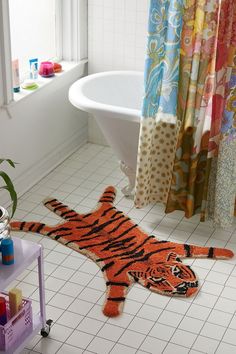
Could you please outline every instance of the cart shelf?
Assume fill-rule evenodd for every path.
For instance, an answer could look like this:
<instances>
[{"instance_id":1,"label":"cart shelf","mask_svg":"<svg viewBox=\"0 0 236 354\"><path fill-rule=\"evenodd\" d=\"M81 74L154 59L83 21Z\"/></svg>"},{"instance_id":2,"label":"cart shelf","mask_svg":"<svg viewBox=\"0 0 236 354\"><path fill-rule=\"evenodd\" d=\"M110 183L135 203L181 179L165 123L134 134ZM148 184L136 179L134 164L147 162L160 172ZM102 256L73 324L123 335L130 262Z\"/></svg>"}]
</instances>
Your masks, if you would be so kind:
<instances>
[{"instance_id":1,"label":"cart shelf","mask_svg":"<svg viewBox=\"0 0 236 354\"><path fill-rule=\"evenodd\" d=\"M42 246L36 243L29 241L13 237L14 247L14 256L15 264L8 266L0 264L0 291L2 291L25 270L33 261L38 260L39 289L40 297L40 313L33 316L33 328L31 332L24 335L9 349L5 351L0 351L0 354L17 354L21 352L27 344L41 329L41 334L46 337L50 331L51 320L46 322L45 299L44 281L43 260L43 251Z\"/></svg>"}]
</instances>

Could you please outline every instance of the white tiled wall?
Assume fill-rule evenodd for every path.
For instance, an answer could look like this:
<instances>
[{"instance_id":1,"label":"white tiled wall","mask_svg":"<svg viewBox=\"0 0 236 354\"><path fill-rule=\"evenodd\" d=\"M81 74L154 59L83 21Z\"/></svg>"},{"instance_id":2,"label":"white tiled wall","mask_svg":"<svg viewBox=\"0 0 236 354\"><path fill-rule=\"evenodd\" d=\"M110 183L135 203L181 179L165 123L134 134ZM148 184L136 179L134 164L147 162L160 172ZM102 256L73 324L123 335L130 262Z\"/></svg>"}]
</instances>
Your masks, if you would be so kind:
<instances>
[{"instance_id":1,"label":"white tiled wall","mask_svg":"<svg viewBox=\"0 0 236 354\"><path fill-rule=\"evenodd\" d=\"M89 18L88 25L89 29L88 42L89 72L90 73L112 70L143 70L144 66L145 54L148 13L149 0L88 0L88 14ZM94 143L106 145L107 143L93 118L89 118L89 140Z\"/></svg>"},{"instance_id":2,"label":"white tiled wall","mask_svg":"<svg viewBox=\"0 0 236 354\"><path fill-rule=\"evenodd\" d=\"M88 0L89 12L89 72L92 73L107 70L143 70L144 65L147 25L149 0Z\"/></svg>"}]
</instances>

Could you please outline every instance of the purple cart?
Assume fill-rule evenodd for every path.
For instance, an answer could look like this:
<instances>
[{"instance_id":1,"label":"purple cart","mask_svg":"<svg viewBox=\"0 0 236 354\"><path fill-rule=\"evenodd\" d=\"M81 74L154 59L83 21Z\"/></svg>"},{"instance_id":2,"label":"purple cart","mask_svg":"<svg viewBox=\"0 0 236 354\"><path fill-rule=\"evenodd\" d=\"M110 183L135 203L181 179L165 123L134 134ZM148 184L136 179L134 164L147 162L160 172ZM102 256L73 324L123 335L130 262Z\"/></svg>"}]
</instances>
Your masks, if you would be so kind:
<instances>
[{"instance_id":1,"label":"purple cart","mask_svg":"<svg viewBox=\"0 0 236 354\"><path fill-rule=\"evenodd\" d=\"M15 261L14 265L8 266L2 265L0 262L0 291L4 290L7 286L21 274L33 261L37 260L38 264L39 291L40 297L40 312L33 317L33 328L31 333L25 333L9 350L5 351L0 351L0 354L16 354L21 352L29 341L41 330L41 334L43 337L47 337L50 331L52 320L46 321L45 298L44 279L43 256L43 250L41 245L28 241L13 237L14 245Z\"/></svg>"}]
</instances>

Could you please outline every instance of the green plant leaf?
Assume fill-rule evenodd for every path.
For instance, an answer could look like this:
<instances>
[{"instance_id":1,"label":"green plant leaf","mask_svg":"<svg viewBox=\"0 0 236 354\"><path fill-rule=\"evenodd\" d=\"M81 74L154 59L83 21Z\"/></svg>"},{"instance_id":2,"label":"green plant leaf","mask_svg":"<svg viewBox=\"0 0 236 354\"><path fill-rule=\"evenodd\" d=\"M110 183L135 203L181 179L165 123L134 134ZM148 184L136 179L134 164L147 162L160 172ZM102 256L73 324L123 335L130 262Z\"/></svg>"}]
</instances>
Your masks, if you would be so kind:
<instances>
[{"instance_id":1,"label":"green plant leaf","mask_svg":"<svg viewBox=\"0 0 236 354\"><path fill-rule=\"evenodd\" d=\"M4 189L8 191L10 195L11 199L13 203L12 208L12 213L11 217L13 216L16 210L17 204L17 195L12 182L10 178L4 171L0 171L0 177L5 181L6 185L6 186L1 187L0 189Z\"/></svg>"},{"instance_id":2,"label":"green plant leaf","mask_svg":"<svg viewBox=\"0 0 236 354\"><path fill-rule=\"evenodd\" d=\"M13 160L7 159L0 159L0 164L4 162L4 161L8 163L14 168L16 167L14 166L18 163L11 161Z\"/></svg>"}]
</instances>

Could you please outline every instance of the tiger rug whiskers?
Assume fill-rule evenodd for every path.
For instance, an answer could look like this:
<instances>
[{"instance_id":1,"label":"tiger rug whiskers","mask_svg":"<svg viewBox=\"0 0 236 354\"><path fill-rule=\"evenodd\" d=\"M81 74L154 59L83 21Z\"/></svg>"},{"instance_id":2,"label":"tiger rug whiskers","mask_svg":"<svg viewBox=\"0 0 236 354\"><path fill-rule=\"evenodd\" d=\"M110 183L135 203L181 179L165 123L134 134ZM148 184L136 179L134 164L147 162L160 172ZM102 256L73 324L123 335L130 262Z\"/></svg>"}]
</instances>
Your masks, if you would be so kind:
<instances>
[{"instance_id":1,"label":"tiger rug whiskers","mask_svg":"<svg viewBox=\"0 0 236 354\"><path fill-rule=\"evenodd\" d=\"M113 203L116 195L115 188L110 186L106 188L99 201L97 209L88 214L79 214L56 199L46 199L43 204L49 209L64 219L64 222L54 226L50 226L37 222L21 222L15 221L11 222L11 230L37 233L47 236L92 259L102 270L105 280L107 289L103 312L106 316L113 317L118 316L122 311L127 292L133 283L137 282L150 290L164 295L189 297L198 291L199 285L198 279L191 267L182 263L180 258L193 257L199 257L228 259L234 256L232 251L225 249L209 247L202 247L186 244L180 244L163 240L158 240L155 236L146 234L143 230L121 211L117 210Z\"/></svg>"}]
</instances>

